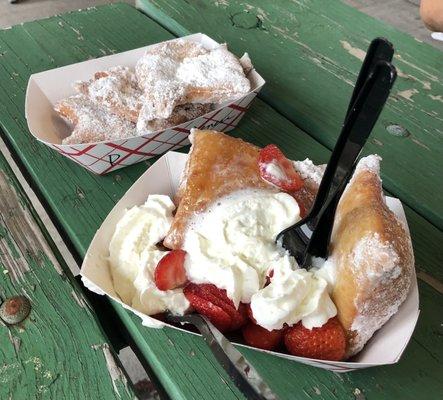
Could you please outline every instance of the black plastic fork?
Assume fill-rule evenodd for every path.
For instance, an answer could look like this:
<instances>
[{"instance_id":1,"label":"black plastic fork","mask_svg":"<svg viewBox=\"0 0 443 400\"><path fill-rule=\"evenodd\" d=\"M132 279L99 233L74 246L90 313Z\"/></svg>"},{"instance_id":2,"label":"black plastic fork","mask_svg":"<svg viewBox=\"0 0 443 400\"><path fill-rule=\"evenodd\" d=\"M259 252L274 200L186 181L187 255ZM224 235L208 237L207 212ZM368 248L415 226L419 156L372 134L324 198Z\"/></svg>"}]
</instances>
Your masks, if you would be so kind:
<instances>
[{"instance_id":1,"label":"black plastic fork","mask_svg":"<svg viewBox=\"0 0 443 400\"><path fill-rule=\"evenodd\" d=\"M347 111L343 127L325 171L313 206L306 217L294 225L281 232L277 237L277 241L294 256L301 267L309 268L312 256L326 258L335 212L338 202L355 166L357 159L373 128L385 104L396 77L395 67L391 63L394 51L392 44L383 38L376 38L371 43L359 74Z\"/></svg>"}]
</instances>

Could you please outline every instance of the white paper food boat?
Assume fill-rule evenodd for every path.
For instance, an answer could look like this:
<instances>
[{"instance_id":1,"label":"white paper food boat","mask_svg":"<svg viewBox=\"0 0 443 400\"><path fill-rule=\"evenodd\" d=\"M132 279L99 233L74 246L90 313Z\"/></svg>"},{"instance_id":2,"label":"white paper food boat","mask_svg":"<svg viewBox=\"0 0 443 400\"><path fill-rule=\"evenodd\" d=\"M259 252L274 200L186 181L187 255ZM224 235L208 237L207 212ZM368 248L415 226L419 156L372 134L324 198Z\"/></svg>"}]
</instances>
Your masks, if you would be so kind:
<instances>
[{"instance_id":1,"label":"white paper food boat","mask_svg":"<svg viewBox=\"0 0 443 400\"><path fill-rule=\"evenodd\" d=\"M243 96L225 104L210 112L195 119L171 128L139 136L124 139L104 141L92 143L63 145L61 140L69 135L71 129L58 115L53 109L53 105L60 100L74 94L72 83L78 80L89 80L95 72L119 65L123 66L134 67L137 61L151 45L136 49L86 61L50 70L31 75L28 82L25 103L25 114L30 132L38 140L91 171L98 174L105 174L123 167L128 166L189 144L188 137L191 128L210 129L226 132L232 130L239 122L249 107L252 101L265 83L262 77L253 69L248 72L247 76L251 83L251 91ZM207 49L212 49L220 45L205 34L198 33L184 37L182 39L200 43ZM245 61L246 57L240 60Z\"/></svg>"},{"instance_id":2,"label":"white paper food boat","mask_svg":"<svg viewBox=\"0 0 443 400\"><path fill-rule=\"evenodd\" d=\"M131 187L111 211L95 235L86 254L81 270L82 280L86 287L97 294L107 295L140 317L144 326L155 328L167 326L184 331L184 329L173 326L143 314L122 302L114 290L111 276L107 260L109 254L108 247L116 225L127 209L137 205L143 205L150 194L162 194L173 197L178 187L181 175L188 155L175 152L168 152L149 168ZM411 289L405 301L394 316L375 334L362 351L349 362L340 362L326 361L293 356L288 354L263 350L240 344L242 346L302 363L338 372L346 372L351 370L396 363L400 358L412 334L419 315L419 303L417 281L414 273ZM387 197L387 204L406 225L406 218L401 203L398 199Z\"/></svg>"}]
</instances>

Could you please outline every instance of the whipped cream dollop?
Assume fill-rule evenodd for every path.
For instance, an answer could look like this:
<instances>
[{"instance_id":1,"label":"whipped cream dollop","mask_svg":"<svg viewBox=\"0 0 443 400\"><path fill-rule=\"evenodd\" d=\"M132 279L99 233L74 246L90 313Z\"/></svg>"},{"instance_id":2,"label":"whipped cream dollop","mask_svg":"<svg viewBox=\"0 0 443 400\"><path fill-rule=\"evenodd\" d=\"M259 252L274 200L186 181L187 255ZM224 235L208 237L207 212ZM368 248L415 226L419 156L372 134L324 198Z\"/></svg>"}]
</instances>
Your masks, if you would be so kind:
<instances>
[{"instance_id":1,"label":"whipped cream dollop","mask_svg":"<svg viewBox=\"0 0 443 400\"><path fill-rule=\"evenodd\" d=\"M330 318L336 315L337 310L328 293L328 282L317 272L311 272L304 269L294 269L294 266L282 261L275 270L270 284L262 289L252 296L251 301L251 307L254 317L259 325L269 330L280 329L286 324L290 326L301 321L304 326L309 329L322 326Z\"/></svg>"},{"instance_id":2,"label":"whipped cream dollop","mask_svg":"<svg viewBox=\"0 0 443 400\"><path fill-rule=\"evenodd\" d=\"M267 272L273 269L290 256L275 244L275 239L278 233L299 220L299 207L293 197L285 193L278 193L262 190L240 190L219 200L202 213L196 215L188 227L186 234L183 248L188 254L185 265L188 277L192 281L196 283L211 283L222 289L226 289L228 297L233 300L236 307L241 302L249 303L252 295L264 286ZM295 260L285 261L293 264Z\"/></svg>"},{"instance_id":3,"label":"whipped cream dollop","mask_svg":"<svg viewBox=\"0 0 443 400\"><path fill-rule=\"evenodd\" d=\"M169 196L159 195L150 195L143 206L135 206L125 212L117 225L109 246L109 263L115 291L125 303L148 315L159 313L168 310L173 313L183 315L189 306L188 302L181 289L162 291L155 286L154 279L154 272L158 262L167 252L159 249L157 245L166 235L172 223L175 207Z\"/></svg>"},{"instance_id":4,"label":"whipped cream dollop","mask_svg":"<svg viewBox=\"0 0 443 400\"><path fill-rule=\"evenodd\" d=\"M327 283L328 292L331 294L336 283L336 277L337 271L335 262L332 257L325 259L318 257L313 257L311 260L312 266L311 271L315 273L319 277L323 278Z\"/></svg>"}]
</instances>

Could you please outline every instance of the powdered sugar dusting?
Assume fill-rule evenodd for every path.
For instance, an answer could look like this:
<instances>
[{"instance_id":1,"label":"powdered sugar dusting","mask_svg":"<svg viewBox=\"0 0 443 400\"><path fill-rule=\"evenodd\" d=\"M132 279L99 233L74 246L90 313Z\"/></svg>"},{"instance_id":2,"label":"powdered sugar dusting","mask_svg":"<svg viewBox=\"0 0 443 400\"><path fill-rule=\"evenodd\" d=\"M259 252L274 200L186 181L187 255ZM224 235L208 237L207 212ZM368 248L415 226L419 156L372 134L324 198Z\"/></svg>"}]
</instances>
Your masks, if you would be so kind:
<instances>
[{"instance_id":1,"label":"powdered sugar dusting","mask_svg":"<svg viewBox=\"0 0 443 400\"><path fill-rule=\"evenodd\" d=\"M147 120L142 112L138 119L137 126L137 130L142 133L148 133L175 126L187 121L194 119L202 115L207 113L213 109L213 104L183 104L175 107L170 117L165 119L161 119Z\"/></svg>"},{"instance_id":2,"label":"powdered sugar dusting","mask_svg":"<svg viewBox=\"0 0 443 400\"><path fill-rule=\"evenodd\" d=\"M350 188L358 174L362 171L368 171L372 173L377 176L381 183L380 174L380 163L382 159L378 154L372 154L374 155L369 155L360 159L358 163L352 176L343 192L342 197L344 197L348 189Z\"/></svg>"},{"instance_id":3,"label":"powdered sugar dusting","mask_svg":"<svg viewBox=\"0 0 443 400\"><path fill-rule=\"evenodd\" d=\"M390 318L393 315L397 312L399 307L406 297L407 293L398 297L398 301L389 305L383 310L384 312L376 315L372 315L373 311L373 306L366 303L361 304L360 307L359 312L353 322L351 330L358 332L358 333L353 340L353 354L358 353L364 346L377 330L379 330Z\"/></svg>"},{"instance_id":4,"label":"powdered sugar dusting","mask_svg":"<svg viewBox=\"0 0 443 400\"><path fill-rule=\"evenodd\" d=\"M210 102L218 102L227 100L228 98L246 93L250 90L250 82L245 76L242 66L237 58L233 54L228 51L226 46L223 45L205 54L193 58L189 57L185 58L177 70L176 76L189 87L189 91L210 90L212 95L219 98Z\"/></svg>"},{"instance_id":5,"label":"powdered sugar dusting","mask_svg":"<svg viewBox=\"0 0 443 400\"><path fill-rule=\"evenodd\" d=\"M304 159L306 160L300 161L293 161L294 168L299 174L303 180L307 180L319 185L322 179L324 173L325 167L324 165L316 165L308 158Z\"/></svg>"},{"instance_id":6,"label":"powdered sugar dusting","mask_svg":"<svg viewBox=\"0 0 443 400\"><path fill-rule=\"evenodd\" d=\"M352 259L352 264L356 267L354 272L358 280L359 279L369 280L374 285L378 284L380 279L383 282L397 278L401 274L401 269L398 264L399 258L393 246L390 242L383 242L378 233L372 233L362 238L355 246L351 255Z\"/></svg>"},{"instance_id":7,"label":"powdered sugar dusting","mask_svg":"<svg viewBox=\"0 0 443 400\"><path fill-rule=\"evenodd\" d=\"M86 82L79 81L74 84L74 88L79 92L89 96L90 101L106 106L110 111L137 123L138 114L144 101L144 95L138 84L134 71L127 67L118 66L105 71L96 73L93 79Z\"/></svg>"},{"instance_id":8,"label":"powdered sugar dusting","mask_svg":"<svg viewBox=\"0 0 443 400\"><path fill-rule=\"evenodd\" d=\"M75 125L71 135L61 142L64 144L87 143L109 139L118 139L133 136L136 134L135 124L116 115L109 112L105 107L92 103L86 96L79 94L68 98L58 103L55 108L68 122Z\"/></svg>"},{"instance_id":9,"label":"powdered sugar dusting","mask_svg":"<svg viewBox=\"0 0 443 400\"><path fill-rule=\"evenodd\" d=\"M250 82L245 76L243 69L238 59L228 51L226 46L222 45L212 50L207 50L198 44L182 40L162 43L148 50L146 54L136 64L136 75L147 96L143 111L144 118L148 120L158 118L168 118L176 105L187 103L220 103L233 97L242 95L250 91Z\"/></svg>"},{"instance_id":10,"label":"powdered sugar dusting","mask_svg":"<svg viewBox=\"0 0 443 400\"><path fill-rule=\"evenodd\" d=\"M380 174L380 162L382 159L379 155L375 154L361 158L361 159L358 163L355 170L355 173L362 170L367 170L372 172L376 174Z\"/></svg>"},{"instance_id":11,"label":"powdered sugar dusting","mask_svg":"<svg viewBox=\"0 0 443 400\"><path fill-rule=\"evenodd\" d=\"M362 238L356 245L350 255L357 286L358 286L358 294L354 301L357 313L350 330L355 332L351 345L351 355L359 352L376 331L381 328L398 309L406 297L411 280L408 269L401 277L402 270L408 265L401 265L401 260L392 243L382 241L378 233L372 233Z\"/></svg>"}]
</instances>

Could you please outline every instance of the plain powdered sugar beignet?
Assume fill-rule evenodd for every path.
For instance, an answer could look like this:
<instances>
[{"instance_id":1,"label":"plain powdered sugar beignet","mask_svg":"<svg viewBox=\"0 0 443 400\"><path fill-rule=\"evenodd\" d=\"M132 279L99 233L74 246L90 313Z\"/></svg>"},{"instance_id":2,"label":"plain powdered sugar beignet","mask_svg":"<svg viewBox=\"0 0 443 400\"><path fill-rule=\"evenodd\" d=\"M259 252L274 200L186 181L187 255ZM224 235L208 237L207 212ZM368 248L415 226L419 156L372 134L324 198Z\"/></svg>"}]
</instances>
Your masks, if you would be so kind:
<instances>
[{"instance_id":1,"label":"plain powdered sugar beignet","mask_svg":"<svg viewBox=\"0 0 443 400\"><path fill-rule=\"evenodd\" d=\"M332 294L332 298L338 309L338 316L347 334L347 358L358 353L372 336L398 309L407 296L411 283L414 261L411 240L407 229L386 205L379 175L380 157L373 155L361 159L352 178L340 200L335 217L330 247L330 256L335 263L336 273L336 281Z\"/></svg>"},{"instance_id":2,"label":"plain powdered sugar beignet","mask_svg":"<svg viewBox=\"0 0 443 400\"><path fill-rule=\"evenodd\" d=\"M242 62L228 50L225 44L212 49L207 49L199 43L178 39L149 47L144 56L137 61L135 69L125 66L117 66L97 72L88 80L75 82L74 87L78 95L58 101L53 109L75 126L71 136L62 140L63 144L85 143L119 139L148 134L176 126L204 115L226 101L250 92L250 83L244 72L251 69L252 65L248 57L243 57Z\"/></svg>"},{"instance_id":3,"label":"plain powdered sugar beignet","mask_svg":"<svg viewBox=\"0 0 443 400\"><path fill-rule=\"evenodd\" d=\"M146 53L136 64L135 71L139 84L145 92L146 100L140 112L140 118L147 121L162 118L168 118L177 105L189 103L219 103L238 96L248 93L250 89L250 82L246 77L240 61L231 53L227 49L225 44L211 50L207 50L200 44L178 39L174 41L162 43L148 49Z\"/></svg>"},{"instance_id":4,"label":"plain powdered sugar beignet","mask_svg":"<svg viewBox=\"0 0 443 400\"><path fill-rule=\"evenodd\" d=\"M137 122L140 110L144 102L144 96L143 92L139 86L134 71L127 67L117 66L105 71L100 71L95 73L93 79L86 81L79 81L74 84L75 91L83 94L88 97L92 102L105 107L110 111L115 114L136 124Z\"/></svg>"},{"instance_id":5,"label":"plain powdered sugar beignet","mask_svg":"<svg viewBox=\"0 0 443 400\"><path fill-rule=\"evenodd\" d=\"M54 108L64 120L73 125L72 133L67 137L63 139L62 143L67 144L88 143L106 140L122 139L136 135L136 129L135 124L117 115L110 112L104 106L91 102L88 97L82 94L78 94L62 100L55 104Z\"/></svg>"}]
</instances>

